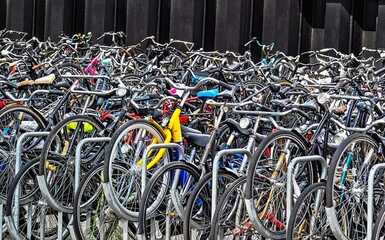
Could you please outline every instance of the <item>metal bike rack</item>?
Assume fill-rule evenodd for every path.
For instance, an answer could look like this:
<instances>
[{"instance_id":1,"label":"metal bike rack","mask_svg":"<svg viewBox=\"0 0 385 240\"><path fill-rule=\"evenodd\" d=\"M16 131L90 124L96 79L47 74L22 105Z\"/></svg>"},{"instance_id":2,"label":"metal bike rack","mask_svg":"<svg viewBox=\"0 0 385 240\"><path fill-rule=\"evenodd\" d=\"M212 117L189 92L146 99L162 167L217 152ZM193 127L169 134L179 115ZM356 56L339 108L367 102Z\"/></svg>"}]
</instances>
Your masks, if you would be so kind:
<instances>
[{"instance_id":1,"label":"metal bike rack","mask_svg":"<svg viewBox=\"0 0 385 240\"><path fill-rule=\"evenodd\" d=\"M143 154L142 160L143 158L143 163L141 167L141 187L142 195L146 186L147 165L147 155L149 151L156 149L166 148L170 149L174 149L178 150L179 156L178 154L179 158L178 161L183 159L184 151L183 147L181 145L174 143L163 143L159 144L152 144L147 147Z\"/></svg>"},{"instance_id":2,"label":"metal bike rack","mask_svg":"<svg viewBox=\"0 0 385 240\"><path fill-rule=\"evenodd\" d=\"M144 191L144 190L146 186L147 168L147 153L151 150L165 148L172 149L176 149L178 152L178 161L182 160L184 155L184 150L182 146L178 144L174 143L164 143L160 144L152 144L147 147L142 156L141 175L141 190L143 195ZM139 239L145 239L145 236L141 233L136 234L138 240ZM176 210L180 217L181 216L182 216L180 211L176 206ZM173 199L173 194L171 194L172 201L176 201L176 199ZM158 232L155 230L151 232L153 233ZM152 226L156 224L151 224ZM156 239L156 237L153 238ZM167 221L166 224L167 226Z\"/></svg>"},{"instance_id":3,"label":"metal bike rack","mask_svg":"<svg viewBox=\"0 0 385 240\"><path fill-rule=\"evenodd\" d=\"M385 169L385 163L381 163L373 166L370 170L369 174L368 181L367 212L367 235L365 239L372 239L373 233L373 228L374 220L373 222L374 206L374 202L373 204L374 196L374 183L375 177L378 171L384 169ZM332 229L333 233L338 236L338 239L347 240L348 240L343 233L342 233L340 228L334 226L339 226L337 218L333 211L332 212L331 208L326 208L328 220Z\"/></svg>"},{"instance_id":4,"label":"metal bike rack","mask_svg":"<svg viewBox=\"0 0 385 240\"><path fill-rule=\"evenodd\" d=\"M84 145L91 142L109 142L111 138L107 137L94 137L90 138L85 138L80 141L76 148L75 156L74 169L74 193L76 193L80 184L81 172L81 152ZM72 239L76 239L73 227L73 215L68 226Z\"/></svg>"},{"instance_id":5,"label":"metal bike rack","mask_svg":"<svg viewBox=\"0 0 385 240\"><path fill-rule=\"evenodd\" d=\"M179 161L183 160L184 153L184 149L181 145L174 143L168 143L164 144L153 144L148 146L143 154L143 162L141 170L141 188L142 194L143 194L146 187L147 167L146 168L147 162L147 154L150 150L157 149L165 148L172 149L176 149L178 152L178 157L177 161ZM175 203L174 204L175 209L179 216L183 216L182 209L180 209L178 205L178 201L175 196L173 189L175 189L180 172L178 169L175 174L175 178L170 191L171 195L171 201Z\"/></svg>"},{"instance_id":6,"label":"metal bike rack","mask_svg":"<svg viewBox=\"0 0 385 240\"><path fill-rule=\"evenodd\" d=\"M0 238L1 240L3 239L2 235L3 237L3 211L4 205L3 201L1 201L0 206Z\"/></svg>"},{"instance_id":7,"label":"metal bike rack","mask_svg":"<svg viewBox=\"0 0 385 240\"><path fill-rule=\"evenodd\" d=\"M170 143L166 144L153 144L148 146L145 150L143 154L142 160L143 162L141 168L140 168L136 170L141 171L141 190L143 194L143 192L146 184L146 180L147 168L146 169L147 162L147 154L150 150L154 149L167 148L176 148L180 154L180 159L183 155L183 148L179 145L175 143ZM110 182L103 182L102 184L108 202L113 211L122 218L128 220L132 220L130 216L127 213L124 208L119 201L114 193L114 191Z\"/></svg>"},{"instance_id":8,"label":"metal bike rack","mask_svg":"<svg viewBox=\"0 0 385 240\"><path fill-rule=\"evenodd\" d=\"M94 142L95 143L104 142L108 142L112 139L109 137L93 137L91 138L85 138L80 141L76 148L75 157L75 166L74 187L74 191L75 193L78 189L80 183L81 169L81 152L84 145L88 143Z\"/></svg>"},{"instance_id":9,"label":"metal bike rack","mask_svg":"<svg viewBox=\"0 0 385 240\"><path fill-rule=\"evenodd\" d=\"M75 193L78 189L80 184L81 172L81 154L83 146L88 143L95 142L93 143L102 142L108 142L112 139L109 137L91 137L93 138L88 138L82 139L79 143L76 148L75 157L75 162L74 183L74 191ZM124 220L120 219L119 223L122 227L123 231L123 240L128 240L128 220ZM72 239L76 239L71 223L73 223L73 216L71 220L70 219L69 229Z\"/></svg>"},{"instance_id":10,"label":"metal bike rack","mask_svg":"<svg viewBox=\"0 0 385 240\"><path fill-rule=\"evenodd\" d=\"M368 186L368 191L367 220L367 234L366 239L372 239L373 231L373 226L374 202L373 204L374 196L374 182L376 173L380 170L385 169L385 163L379 163L381 164L377 164L372 167L369 173Z\"/></svg>"},{"instance_id":11,"label":"metal bike rack","mask_svg":"<svg viewBox=\"0 0 385 240\"><path fill-rule=\"evenodd\" d=\"M310 155L312 156L307 156L297 157L290 161L287 172L286 203L286 223L288 226L289 219L291 214L291 210L293 206L293 182L294 172L295 168L298 163L311 162L319 162L321 165L322 170L321 175L321 179L325 179L327 175L327 165L326 161L322 156L318 155Z\"/></svg>"},{"instance_id":12,"label":"metal bike rack","mask_svg":"<svg viewBox=\"0 0 385 240\"><path fill-rule=\"evenodd\" d=\"M242 148L237 148L233 149L227 149L219 151L215 156L214 160L213 161L213 165L212 186L212 200L211 213L213 218L215 211L217 203L217 195L218 190L217 188L218 182L219 162L222 157L226 155L232 155L237 153L244 154L247 156L248 160L250 160L252 156L250 151L246 149Z\"/></svg>"},{"instance_id":13,"label":"metal bike rack","mask_svg":"<svg viewBox=\"0 0 385 240\"><path fill-rule=\"evenodd\" d=\"M9 234L15 239L20 239L18 231L19 223L19 217L20 205L19 201L20 195L20 186L17 184L14 202L13 213L14 223L10 217L12 216L6 216L6 220L8 228ZM15 161L15 177L18 173L22 165L22 158L23 144L26 139L36 137L45 137L49 135L49 132L29 132L27 133L23 133L17 140L16 146ZM32 221L28 221L27 231L27 235L30 235L32 230ZM41 225L40 235L44 237L44 229ZM1 205L1 213L0 218L2 224L3 213L3 209ZM30 213L31 208L28 206L28 211L29 219L31 218ZM58 232L62 232L62 226L58 225ZM0 239L2 239L2 229L1 227ZM58 234L59 239L62 238ZM59 220L60 222L60 215Z\"/></svg>"}]
</instances>

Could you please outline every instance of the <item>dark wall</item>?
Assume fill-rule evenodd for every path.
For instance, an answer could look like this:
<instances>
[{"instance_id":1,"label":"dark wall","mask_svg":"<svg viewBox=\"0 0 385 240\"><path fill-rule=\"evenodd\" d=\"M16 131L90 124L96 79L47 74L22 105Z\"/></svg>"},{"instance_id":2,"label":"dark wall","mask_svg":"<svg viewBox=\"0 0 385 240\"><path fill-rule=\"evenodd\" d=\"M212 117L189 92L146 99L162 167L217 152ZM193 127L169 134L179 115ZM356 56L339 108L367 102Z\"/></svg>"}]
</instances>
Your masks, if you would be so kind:
<instances>
[{"instance_id":1,"label":"dark wall","mask_svg":"<svg viewBox=\"0 0 385 240\"><path fill-rule=\"evenodd\" d=\"M149 35L155 35L158 41L167 41L169 38L194 41L198 48L243 51L243 44L254 36L266 43L275 42L277 48L290 54L296 54L302 51L327 47L335 47L344 52L358 52L363 46L380 48L385 47L385 0L0 0L0 28L6 28L25 31L42 39L49 37L54 37L63 32L67 34L92 31L96 35L106 31L126 31L128 44L134 43Z\"/></svg>"}]
</instances>

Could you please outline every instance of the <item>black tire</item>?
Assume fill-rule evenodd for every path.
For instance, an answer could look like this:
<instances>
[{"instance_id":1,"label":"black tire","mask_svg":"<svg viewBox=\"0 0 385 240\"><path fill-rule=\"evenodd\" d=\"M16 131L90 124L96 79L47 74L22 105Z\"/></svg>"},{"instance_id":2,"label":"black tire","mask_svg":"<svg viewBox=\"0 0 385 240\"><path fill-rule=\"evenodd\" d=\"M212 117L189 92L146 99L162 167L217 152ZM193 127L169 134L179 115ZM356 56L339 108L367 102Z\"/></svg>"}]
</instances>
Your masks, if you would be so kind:
<instances>
[{"instance_id":1,"label":"black tire","mask_svg":"<svg viewBox=\"0 0 385 240\"><path fill-rule=\"evenodd\" d=\"M364 146L371 146L374 156L379 156L380 142L366 134L357 133L351 135L342 142L333 156L328 171L326 190L326 207L331 209L327 213L334 215L338 222L333 227L338 228L347 239L354 239L365 238L367 233L366 224L366 207L367 189L367 182L370 169L376 164L382 161L381 156L374 159L370 159L366 160L368 154L364 152L364 156L360 156L361 150L367 150ZM383 184L375 184L375 188L374 208L375 212L380 209L383 199L383 193L384 191ZM362 194L356 195L356 187ZM361 214L356 213L356 208ZM340 226L343 222L345 227ZM364 143L369 145L358 145ZM356 156L352 155L355 153L359 154ZM350 155L344 155L349 153L353 153ZM347 214L342 217L341 214ZM343 200L346 198L351 200ZM364 157L361 159L357 158Z\"/></svg>"},{"instance_id":2,"label":"black tire","mask_svg":"<svg viewBox=\"0 0 385 240\"><path fill-rule=\"evenodd\" d=\"M14 163L15 165L14 157L17 141L22 133L36 131L43 131L46 126L46 120L36 111L29 107L16 104L11 104L0 110L0 178L0 182L5 183L10 183L14 174ZM26 157L35 151L30 150L39 142L30 139L25 141L23 147L23 162L27 162L30 158ZM31 129L14 123L9 127L10 122L6 122L14 118L16 114L20 121L21 116L31 125ZM8 184L3 184L0 190L0 200L6 201L7 191ZM5 129L10 132L9 137L5 136Z\"/></svg>"},{"instance_id":3,"label":"black tire","mask_svg":"<svg viewBox=\"0 0 385 240\"><path fill-rule=\"evenodd\" d=\"M208 173L202 177L192 192L188 199L187 204L185 210L185 214L183 222L183 233L184 239L192 239L191 232L194 225L200 228L205 229L201 232L201 236L197 239L207 239L210 233L211 215L211 191L212 173ZM229 184L237 179L237 177L234 173L222 170L218 171L218 180L221 179L225 181L218 181L218 186L217 199L220 199L223 193ZM193 220L193 217L195 220L200 212L203 216L202 218L206 217L206 218L202 225L202 221L198 222ZM202 194L206 194L209 198L205 200L200 199ZM199 208L196 212L194 208L196 201Z\"/></svg>"},{"instance_id":4,"label":"black tire","mask_svg":"<svg viewBox=\"0 0 385 240\"><path fill-rule=\"evenodd\" d=\"M32 227L32 239L40 239L40 216L42 209L40 202L43 202L43 198L40 193L36 179L31 179L31 177L36 177L36 173L38 170L39 164L39 160L38 158L27 163L18 173L10 184L9 190L5 207L5 218L7 218L7 224L15 224L12 211L17 184L20 184L21 194L19 205L20 212L18 234L22 239L27 239L27 223L28 219L26 215L28 205L34 206L31 219L34 221ZM57 216L55 215L56 211L48 206L45 206L44 210L47 215L47 220L56 220L56 222L50 222L51 228L45 230L45 239L57 239ZM68 215L63 214L63 239L70 234L66 228L69 221ZM55 157L50 157L54 162ZM27 183L23 184L23 180L27 182ZM29 187L25 186L28 182ZM30 180L36 180L32 183ZM26 190L30 190L27 193Z\"/></svg>"},{"instance_id":5,"label":"black tire","mask_svg":"<svg viewBox=\"0 0 385 240\"><path fill-rule=\"evenodd\" d=\"M148 239L150 239L147 231L149 230L148 221L149 218L156 218L159 222L159 220L164 218L163 214L158 214L154 213L159 209L165 210L167 203L164 202L164 198L166 198L166 193L161 196L160 197L161 201L155 206L150 205L154 203L152 196L156 195L156 192L152 192L159 180L164 181L164 175L175 172L176 170L180 170L188 173L193 178L191 184L198 182L200 176L200 172L198 168L190 163L184 162L172 162L158 169L154 174L148 183L142 196L142 200L140 204L139 218L138 227L138 234L140 234ZM183 208L185 204L190 190L186 194L181 200ZM168 192L169 189L168 186L170 186L170 176L166 175L168 182L166 186ZM153 211L147 211L149 207L153 207ZM178 215L179 219L183 217ZM157 201L159 196L156 196Z\"/></svg>"},{"instance_id":6,"label":"black tire","mask_svg":"<svg viewBox=\"0 0 385 240\"><path fill-rule=\"evenodd\" d=\"M383 205L376 218L374 218L375 220L375 224L373 229L373 233L372 240L377 240L384 239L385 235L385 205Z\"/></svg>"},{"instance_id":7,"label":"black tire","mask_svg":"<svg viewBox=\"0 0 385 240\"><path fill-rule=\"evenodd\" d=\"M102 188L101 181L102 172L104 167L102 163L101 163L90 170L82 180L75 195L74 202L73 225L76 238L80 240L100 239L100 235L94 236L90 230L84 233L84 229L89 230L83 227L82 226L89 216L95 216L100 222L102 218L107 222L103 222L103 227L108 226L107 233L114 235L117 234L121 237L122 232L120 232L119 219L108 206L108 204L106 200ZM135 239L135 235L136 227L131 223L129 223L129 239ZM128 172L128 169L122 164L118 164L114 166L124 172ZM111 235L107 235L102 239L110 239ZM91 217L89 222L96 223L91 220L95 217ZM108 218L103 218L107 214ZM90 192L90 190L95 190L94 192ZM92 184L91 189L88 189ZM96 189L92 188L92 187L96 187Z\"/></svg>"},{"instance_id":8,"label":"black tire","mask_svg":"<svg viewBox=\"0 0 385 240\"><path fill-rule=\"evenodd\" d=\"M72 138L70 143L62 141L70 131L66 128L72 123L75 123L74 136L78 136L79 131L84 132L84 127L79 127L88 125L92 128L91 132L85 134L81 137L94 137L104 129L103 124L92 116L84 115L78 115L66 118L60 122L53 128L45 141L40 160L39 169L39 175L45 177L46 184L49 190L49 193L59 206L66 213L72 213L73 209L74 183L74 168L69 163L74 162L76 146L82 139L74 139ZM103 143L91 143L87 146L87 150L83 149L82 153L91 153L86 156L90 156L91 160L87 159L89 161L97 159L97 157L101 158L102 154L93 154L102 151ZM49 155L55 155L61 158L63 168L58 168L50 163ZM47 181L47 176L48 172L57 177L54 182ZM58 149L63 153L57 153ZM82 163L85 158L82 157ZM51 167L47 167L48 164Z\"/></svg>"},{"instance_id":9,"label":"black tire","mask_svg":"<svg viewBox=\"0 0 385 240\"><path fill-rule=\"evenodd\" d=\"M157 125L145 120L132 120L122 125L113 135L106 149L104 162L103 181L109 188L110 194L115 197L122 216L131 221L137 221L139 216L139 206L141 194L141 170L137 161L142 158L145 148L151 144L155 137L158 143L163 143L165 138L162 131ZM115 174L111 166L115 161L122 162L133 169L136 168L136 170L122 176L118 174ZM166 149L165 153L159 161L152 168L147 170L148 180L156 170L171 160L170 150ZM140 131L140 134L146 133L145 137L139 136L140 141L134 142ZM155 150L150 153L151 155L149 159L156 154L160 150ZM128 139L133 142L127 143Z\"/></svg>"},{"instance_id":10,"label":"black tire","mask_svg":"<svg viewBox=\"0 0 385 240\"><path fill-rule=\"evenodd\" d=\"M158 132L161 137L162 142L164 141L165 137L163 134L163 130L158 128L158 126L146 120L133 120L127 122L122 125L116 130L112 136L110 141L106 149L105 159L104 160L105 168L103 172L103 176L104 182L109 182L110 180L109 170L108 167L110 163L111 153L112 155L112 149L114 144L118 139L120 135L123 132L129 127L134 124L143 124L148 126L154 129Z\"/></svg>"},{"instance_id":11,"label":"black tire","mask_svg":"<svg viewBox=\"0 0 385 240\"><path fill-rule=\"evenodd\" d=\"M278 131L271 134L261 141L249 164L247 172L247 180L245 188L245 199L255 201L256 197L253 195L260 194L258 200L260 201L262 196L266 196L266 191L269 199L268 204L281 203L280 199L277 199L273 202L271 201L271 197L269 195L273 188L273 184L269 181L265 180L271 178L272 173L269 172L276 166L275 159L272 159L265 157L265 149L268 149L271 144L282 139L290 140L290 144L294 144L293 146L297 147L298 151L297 156L290 155L289 161L295 157L305 155L309 147L309 145L303 137L296 133L289 131ZM261 220L255 206L252 210L253 214L249 213L250 216L258 216L254 223L255 227L259 233L266 238L273 239L284 239L286 235L286 229L281 229L277 227L277 224L271 224L270 228L265 227L271 222L268 218ZM302 165L303 170L301 175L305 179L302 179L306 185L311 184L314 180L314 169L310 164ZM282 191L282 197L281 199L286 199L286 191L284 191L287 177L285 168L281 168L278 173L281 175L279 182L283 186L279 187ZM285 206L281 206L280 210L283 214L280 216L275 216L277 220L283 223L287 221L284 212L286 208ZM265 158L268 160L265 168L263 160ZM257 206L265 212L266 207ZM264 176L264 178L258 177L256 176L259 175ZM257 184L256 178L260 181ZM285 204L285 200L283 200L283 204ZM270 161L275 161L271 163ZM283 219L278 219L279 217Z\"/></svg>"},{"instance_id":12,"label":"black tire","mask_svg":"<svg viewBox=\"0 0 385 240\"><path fill-rule=\"evenodd\" d=\"M218 240L219 237L227 239L262 239L262 238L251 225L248 219L248 214L245 206L243 193L244 187L246 183L246 176L244 176L239 178L227 187L225 191L219 201L211 223L210 240ZM240 220L242 226L238 226L236 221ZM238 232L233 232L234 229L243 229ZM230 238L226 233L233 235L234 238ZM229 231L224 230L224 228L230 228ZM239 219L240 215L245 216Z\"/></svg>"},{"instance_id":13,"label":"black tire","mask_svg":"<svg viewBox=\"0 0 385 240\"><path fill-rule=\"evenodd\" d=\"M312 239L312 237L315 239L335 239L333 233L332 234L326 215L325 202L325 198L326 182L320 182L309 186L299 195L292 210L287 228L287 240L293 240L304 239L304 236L300 237L294 237L296 229L297 223L298 218L302 225L306 217L310 217L314 212L313 208L310 209L311 213L309 214L302 213L303 207L308 208L312 207L312 204L305 202L308 198L313 196L313 194L322 194L321 202L317 209L319 214L316 219L317 220L316 227L322 227L321 236L306 236L306 239ZM303 233L305 229L301 229L301 233Z\"/></svg>"}]
</instances>

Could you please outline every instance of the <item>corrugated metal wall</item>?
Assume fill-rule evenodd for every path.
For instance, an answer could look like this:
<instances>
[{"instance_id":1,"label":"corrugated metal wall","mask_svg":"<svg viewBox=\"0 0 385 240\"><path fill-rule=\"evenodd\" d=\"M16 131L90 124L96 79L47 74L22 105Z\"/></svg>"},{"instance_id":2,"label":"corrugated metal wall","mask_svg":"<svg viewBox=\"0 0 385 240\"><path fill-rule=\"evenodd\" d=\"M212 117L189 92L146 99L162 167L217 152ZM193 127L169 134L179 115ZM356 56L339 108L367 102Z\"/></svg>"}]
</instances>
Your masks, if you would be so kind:
<instances>
[{"instance_id":1,"label":"corrugated metal wall","mask_svg":"<svg viewBox=\"0 0 385 240\"><path fill-rule=\"evenodd\" d=\"M335 47L344 52L358 52L362 46L385 48L385 0L0 0L0 28L6 28L25 31L42 39L48 36L55 36L63 32L67 34L90 31L97 35L105 31L126 31L128 38L128 43L134 43L149 35L155 35L159 41L165 41L171 38L191 41L195 42L197 47L202 47L209 51L213 49L243 51L243 44L249 39L254 36L266 43L275 42L278 49L282 50L290 54L295 54L301 51L326 47Z\"/></svg>"}]
</instances>

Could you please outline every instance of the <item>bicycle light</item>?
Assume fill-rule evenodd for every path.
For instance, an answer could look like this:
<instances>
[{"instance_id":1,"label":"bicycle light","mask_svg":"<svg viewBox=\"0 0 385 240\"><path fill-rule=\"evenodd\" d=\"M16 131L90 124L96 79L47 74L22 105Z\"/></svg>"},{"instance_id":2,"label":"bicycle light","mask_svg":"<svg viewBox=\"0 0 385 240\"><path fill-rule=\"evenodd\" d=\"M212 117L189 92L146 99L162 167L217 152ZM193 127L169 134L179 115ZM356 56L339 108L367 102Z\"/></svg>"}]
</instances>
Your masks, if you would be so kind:
<instances>
[{"instance_id":1,"label":"bicycle light","mask_svg":"<svg viewBox=\"0 0 385 240\"><path fill-rule=\"evenodd\" d=\"M127 93L127 89L125 88L118 88L116 91L116 95L119 97L124 97Z\"/></svg>"},{"instance_id":2,"label":"bicycle light","mask_svg":"<svg viewBox=\"0 0 385 240\"><path fill-rule=\"evenodd\" d=\"M244 129L248 128L250 126L251 122L252 121L248 118L241 118L239 123L241 128Z\"/></svg>"},{"instance_id":3,"label":"bicycle light","mask_svg":"<svg viewBox=\"0 0 385 240\"><path fill-rule=\"evenodd\" d=\"M327 93L322 93L317 96L317 101L322 105L323 105L330 101L330 95Z\"/></svg>"}]
</instances>

